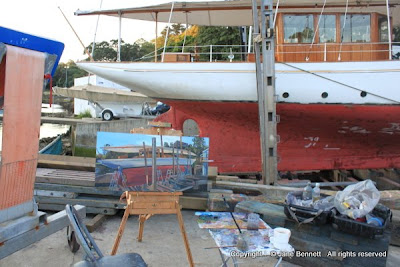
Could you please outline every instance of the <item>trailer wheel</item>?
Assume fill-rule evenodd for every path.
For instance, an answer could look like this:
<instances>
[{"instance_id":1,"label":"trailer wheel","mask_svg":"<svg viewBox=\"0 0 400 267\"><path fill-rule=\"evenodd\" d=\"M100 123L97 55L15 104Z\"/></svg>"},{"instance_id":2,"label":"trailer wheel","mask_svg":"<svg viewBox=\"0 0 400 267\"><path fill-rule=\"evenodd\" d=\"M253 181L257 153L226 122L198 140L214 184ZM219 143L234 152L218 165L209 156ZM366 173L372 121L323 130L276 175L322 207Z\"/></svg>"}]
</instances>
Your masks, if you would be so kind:
<instances>
[{"instance_id":1,"label":"trailer wheel","mask_svg":"<svg viewBox=\"0 0 400 267\"><path fill-rule=\"evenodd\" d=\"M107 110L105 110L102 114L102 119L106 121L111 121L113 118L113 113L111 111Z\"/></svg>"},{"instance_id":2,"label":"trailer wheel","mask_svg":"<svg viewBox=\"0 0 400 267\"><path fill-rule=\"evenodd\" d=\"M80 247L80 245L77 241L75 234L75 232L71 230L69 225L67 229L67 233L68 244L71 251L72 252L74 253L78 251ZM68 234L68 232L69 232L71 233Z\"/></svg>"}]
</instances>

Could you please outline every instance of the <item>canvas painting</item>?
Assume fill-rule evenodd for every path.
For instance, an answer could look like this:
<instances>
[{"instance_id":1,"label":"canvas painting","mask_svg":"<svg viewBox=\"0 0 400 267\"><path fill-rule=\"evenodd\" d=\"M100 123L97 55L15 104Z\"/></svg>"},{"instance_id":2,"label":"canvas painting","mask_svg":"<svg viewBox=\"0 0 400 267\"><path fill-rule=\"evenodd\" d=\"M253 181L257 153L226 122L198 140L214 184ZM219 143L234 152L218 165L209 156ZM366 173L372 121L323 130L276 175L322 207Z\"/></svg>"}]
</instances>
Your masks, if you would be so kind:
<instances>
[{"instance_id":1,"label":"canvas painting","mask_svg":"<svg viewBox=\"0 0 400 267\"><path fill-rule=\"evenodd\" d=\"M107 187L111 190L127 191L157 191L166 192L200 190L205 190L207 182L208 158L209 139L204 137L170 136L124 133L102 132L97 132L96 161L96 186L103 187ZM153 150L152 141L155 137L155 145Z\"/></svg>"}]
</instances>

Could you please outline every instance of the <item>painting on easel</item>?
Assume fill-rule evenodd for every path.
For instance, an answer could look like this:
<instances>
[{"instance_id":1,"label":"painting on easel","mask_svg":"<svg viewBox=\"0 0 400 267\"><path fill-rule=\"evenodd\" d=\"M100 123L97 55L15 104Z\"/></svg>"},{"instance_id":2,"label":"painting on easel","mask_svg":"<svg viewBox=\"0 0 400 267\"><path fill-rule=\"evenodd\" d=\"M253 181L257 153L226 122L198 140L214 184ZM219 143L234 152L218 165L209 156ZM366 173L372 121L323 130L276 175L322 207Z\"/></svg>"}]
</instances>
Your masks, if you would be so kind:
<instances>
[{"instance_id":1,"label":"painting on easel","mask_svg":"<svg viewBox=\"0 0 400 267\"><path fill-rule=\"evenodd\" d=\"M208 158L209 139L204 137L196 137L138 134L104 132L97 132L96 161L96 186L103 187L107 187L111 190L122 191L157 191L166 192L200 190L206 190L207 186Z\"/></svg>"}]
</instances>

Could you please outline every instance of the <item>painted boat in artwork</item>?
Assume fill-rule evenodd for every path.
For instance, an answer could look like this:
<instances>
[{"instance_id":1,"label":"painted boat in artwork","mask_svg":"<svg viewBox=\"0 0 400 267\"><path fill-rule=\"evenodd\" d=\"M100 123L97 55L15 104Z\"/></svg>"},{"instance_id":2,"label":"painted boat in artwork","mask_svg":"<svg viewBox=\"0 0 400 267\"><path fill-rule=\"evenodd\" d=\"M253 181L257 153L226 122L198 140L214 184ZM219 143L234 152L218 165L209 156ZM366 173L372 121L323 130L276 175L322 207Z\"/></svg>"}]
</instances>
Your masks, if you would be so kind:
<instances>
[{"instance_id":1,"label":"painted boat in artwork","mask_svg":"<svg viewBox=\"0 0 400 267\"><path fill-rule=\"evenodd\" d=\"M350 1L351 16L337 0L327 7L325 20L333 19L331 39L326 39L329 34L328 28L323 32L318 28L317 42L313 45L293 21L303 19L315 29L322 7L304 0L304 5L295 11L296 4L284 6L277 16L276 27L277 37L275 73L277 112L279 119L277 129L279 137L278 150L278 170L283 171L342 169L393 168L400 167L400 61L388 59L388 51L391 58L392 43L384 40L384 29L381 18L385 9L385 1ZM171 123L174 129L185 131L184 124L189 118L198 124L199 135L210 138L209 158L212 166L217 166L219 173L257 173L261 171L261 160L255 67L255 63L187 62L163 63L119 63L83 62L78 64L81 68L164 102L172 107L170 111L160 116L155 120ZM176 23L182 18L182 14L189 11L192 19L199 19L195 14L214 8L208 20L201 25L213 25L211 19L219 20L215 12L220 11L221 17L233 18L226 14L242 11L249 12L248 1L221 1L219 9L216 2L207 9L209 2L190 4L176 8ZM125 17L147 20L144 12L170 12L160 5L157 9L130 9L123 13ZM358 23L358 28L350 28L341 33L345 26L339 22L343 19ZM90 13L116 16L118 9ZM233 23L244 23L235 25L245 25L246 18L238 15ZM297 34L287 34L288 29L293 31ZM393 1L394 6L400 1Z\"/></svg>"},{"instance_id":2,"label":"painted boat in artwork","mask_svg":"<svg viewBox=\"0 0 400 267\"><path fill-rule=\"evenodd\" d=\"M138 186L141 187L145 185L151 184L152 159L147 157L147 167L146 167L144 158L131 158L129 159L109 159L97 160L96 165L96 186L104 186L125 188ZM192 165L196 159L178 158L174 158L156 158L157 170L157 181L162 181L170 178L173 174L173 170L175 167L175 173L179 172L185 174L191 174ZM146 174L149 180L148 182L146 179Z\"/></svg>"}]
</instances>

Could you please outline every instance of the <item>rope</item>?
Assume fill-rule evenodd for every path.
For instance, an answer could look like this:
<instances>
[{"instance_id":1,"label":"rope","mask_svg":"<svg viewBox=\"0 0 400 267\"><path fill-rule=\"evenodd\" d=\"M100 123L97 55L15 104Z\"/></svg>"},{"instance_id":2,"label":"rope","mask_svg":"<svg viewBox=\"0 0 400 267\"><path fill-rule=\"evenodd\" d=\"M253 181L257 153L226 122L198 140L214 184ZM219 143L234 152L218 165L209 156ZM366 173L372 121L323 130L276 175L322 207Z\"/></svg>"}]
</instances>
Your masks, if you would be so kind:
<instances>
[{"instance_id":1,"label":"rope","mask_svg":"<svg viewBox=\"0 0 400 267\"><path fill-rule=\"evenodd\" d=\"M318 33L320 23L322 16L322 15L324 11L327 0L324 0L324 3L319 17L317 26L314 32L312 42L310 45L307 55L305 59L307 61L309 61L309 55L313 45L315 41L316 33L317 31Z\"/></svg>"},{"instance_id":2,"label":"rope","mask_svg":"<svg viewBox=\"0 0 400 267\"><path fill-rule=\"evenodd\" d=\"M290 67L304 72L315 76L329 81L349 88L355 90L362 92L365 92L373 96L374 96L390 101L400 104L400 101L396 100L386 97L364 90L360 89L350 85L337 81L309 71L292 65L287 63L281 62L280 63L282 64Z\"/></svg>"},{"instance_id":3,"label":"rope","mask_svg":"<svg viewBox=\"0 0 400 267\"><path fill-rule=\"evenodd\" d=\"M338 61L341 61L341 54L343 41L344 31L346 23L347 18L348 6L349 0L347 0L346 5L344 20L342 29L341 30L341 41L339 51L338 57Z\"/></svg>"}]
</instances>

